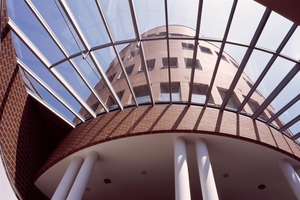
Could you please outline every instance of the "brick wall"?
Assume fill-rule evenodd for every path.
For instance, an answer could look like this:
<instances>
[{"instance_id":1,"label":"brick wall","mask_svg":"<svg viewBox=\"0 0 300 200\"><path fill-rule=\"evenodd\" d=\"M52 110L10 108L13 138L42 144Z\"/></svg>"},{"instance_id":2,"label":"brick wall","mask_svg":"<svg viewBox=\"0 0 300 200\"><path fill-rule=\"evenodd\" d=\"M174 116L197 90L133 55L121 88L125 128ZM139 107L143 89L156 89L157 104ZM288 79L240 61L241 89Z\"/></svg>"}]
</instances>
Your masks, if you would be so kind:
<instances>
[{"instance_id":1,"label":"brick wall","mask_svg":"<svg viewBox=\"0 0 300 200\"><path fill-rule=\"evenodd\" d=\"M21 199L47 199L33 184L36 174L41 167L58 140L63 134L56 130L47 122L43 118L38 112L34 100L29 97L25 89L19 73L19 69L16 64L15 52L12 44L10 31L7 25L8 18L5 7L2 11L1 37L0 70L0 138L2 150L3 161L7 166L7 173L11 178L12 182L19 193Z\"/></svg>"},{"instance_id":2,"label":"brick wall","mask_svg":"<svg viewBox=\"0 0 300 200\"><path fill-rule=\"evenodd\" d=\"M53 153L43 168L39 173L42 173L58 161L77 151L92 145L124 137L146 134L173 133L179 132L181 133L212 134L218 136L222 136L245 140L266 146L300 160L300 148L293 141L276 130L259 121L254 121L249 117L226 111L221 112L217 109L211 108L205 108L198 106L172 105L141 106L137 108L127 108L122 111L112 112L86 122L74 129L59 145Z\"/></svg>"}]
</instances>

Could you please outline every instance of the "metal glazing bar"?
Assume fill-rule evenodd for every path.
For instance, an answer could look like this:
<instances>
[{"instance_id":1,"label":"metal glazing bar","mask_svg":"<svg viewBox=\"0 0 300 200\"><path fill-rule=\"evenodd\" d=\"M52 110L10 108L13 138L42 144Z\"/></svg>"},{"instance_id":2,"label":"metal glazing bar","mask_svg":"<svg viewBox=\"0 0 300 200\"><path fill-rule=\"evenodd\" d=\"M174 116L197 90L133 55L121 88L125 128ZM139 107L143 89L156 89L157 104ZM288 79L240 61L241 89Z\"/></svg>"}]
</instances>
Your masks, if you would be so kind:
<instances>
[{"instance_id":1,"label":"metal glazing bar","mask_svg":"<svg viewBox=\"0 0 300 200\"><path fill-rule=\"evenodd\" d=\"M52 65L51 64L48 60L38 49L30 40L21 30L10 18L8 22L8 23L11 28L13 31L24 43L31 51L35 56L37 56L42 63L48 68Z\"/></svg>"},{"instance_id":2,"label":"metal glazing bar","mask_svg":"<svg viewBox=\"0 0 300 200\"><path fill-rule=\"evenodd\" d=\"M90 90L94 95L100 103L103 108L104 108L107 113L108 111L108 110L102 101L98 94L95 90L90 84L81 72L74 61L70 59L69 60L69 56L67 52L60 41L59 40L50 27L30 0L25 0L27 4L34 14L46 31L50 36L57 46L61 51L69 62L73 68L77 73ZM52 67L51 65L50 69Z\"/></svg>"},{"instance_id":3,"label":"metal glazing bar","mask_svg":"<svg viewBox=\"0 0 300 200\"><path fill-rule=\"evenodd\" d=\"M48 68L49 70L56 78L70 93L93 117L96 117L96 114L94 112L86 103L77 93L62 76L55 70L52 69L54 68L49 69L49 66L47 66L44 60L45 59L46 59L44 55L41 53L35 53L35 51L37 48L15 24L10 20L11 27L12 29L25 44L34 55L36 55L39 60L44 64L44 66ZM41 57L38 56L40 54ZM14 31L17 30L17 32Z\"/></svg>"},{"instance_id":4,"label":"metal glazing bar","mask_svg":"<svg viewBox=\"0 0 300 200\"><path fill-rule=\"evenodd\" d=\"M203 0L200 0L198 6L198 10L196 26L195 37L194 46L192 62L191 76L190 79L190 88L188 100L188 103L190 106L192 99L193 88L194 80L196 66L196 62L198 51L199 40L200 30L201 22L202 12L203 4Z\"/></svg>"},{"instance_id":5,"label":"metal glazing bar","mask_svg":"<svg viewBox=\"0 0 300 200\"><path fill-rule=\"evenodd\" d=\"M137 20L135 12L135 7L133 1L134 0L128 0L130 8L132 20L136 37L138 44L139 42L139 47L141 59L142 64L145 68L144 70L150 94L151 101L152 105L155 105L155 102L152 89L152 84L151 82L149 73L144 51L143 44L141 41L141 38L137 22Z\"/></svg>"},{"instance_id":6,"label":"metal glazing bar","mask_svg":"<svg viewBox=\"0 0 300 200\"><path fill-rule=\"evenodd\" d=\"M168 67L168 76L169 90L169 94L170 104L172 104L172 93L171 91L172 85L170 62L170 46L169 29L168 12L168 5L167 1L169 0L165 0L165 18L166 30L166 34L167 40L166 38L167 44L167 51Z\"/></svg>"},{"instance_id":7,"label":"metal glazing bar","mask_svg":"<svg viewBox=\"0 0 300 200\"><path fill-rule=\"evenodd\" d=\"M84 46L89 53L90 50L90 57L93 63L96 67L98 71L105 83L107 87L110 92L121 110L123 110L123 107L112 86L105 74L100 64L97 60L95 54L92 52L87 40L84 35L72 12L65 0L59 0L60 3L65 13L72 25L77 34L82 42Z\"/></svg>"},{"instance_id":8,"label":"metal glazing bar","mask_svg":"<svg viewBox=\"0 0 300 200\"><path fill-rule=\"evenodd\" d=\"M233 91L237 84L251 55L258 40L266 24L271 13L271 10L268 8L267 7L258 26L250 43L250 45L245 54L242 61L234 78L228 90L221 106L220 109L223 110L226 106L229 100L232 95Z\"/></svg>"},{"instance_id":9,"label":"metal glazing bar","mask_svg":"<svg viewBox=\"0 0 300 200\"><path fill-rule=\"evenodd\" d=\"M233 4L232 5L230 13L227 24L225 30L218 56L214 69L212 76L212 78L206 94L205 106L207 106L207 104L211 95L211 93L214 83L217 73L221 59L225 46L229 32L234 15L237 4L237 0L234 0Z\"/></svg>"},{"instance_id":10,"label":"metal glazing bar","mask_svg":"<svg viewBox=\"0 0 300 200\"><path fill-rule=\"evenodd\" d=\"M298 140L296 139L300 138L300 132L296 134L292 137L290 138L293 140Z\"/></svg>"},{"instance_id":11,"label":"metal glazing bar","mask_svg":"<svg viewBox=\"0 0 300 200\"><path fill-rule=\"evenodd\" d=\"M73 109L66 101L62 98L50 87L40 78L25 64L18 58L17 57L17 62L20 67L24 70L32 77L43 87L52 95L61 103L71 112L83 122L85 122L85 119L81 116L74 110Z\"/></svg>"},{"instance_id":12,"label":"metal glazing bar","mask_svg":"<svg viewBox=\"0 0 300 200\"><path fill-rule=\"evenodd\" d=\"M241 104L237 110L238 113L242 110L244 106L248 101L252 95L256 90L258 86L261 82L269 70L270 69L280 53L291 37L298 26L297 24L293 24L289 31L284 38L274 54L273 55L264 69L260 74L258 78Z\"/></svg>"},{"instance_id":13,"label":"metal glazing bar","mask_svg":"<svg viewBox=\"0 0 300 200\"><path fill-rule=\"evenodd\" d=\"M283 131L287 129L293 125L300 120L300 115L299 115L293 119L280 128L279 131Z\"/></svg>"},{"instance_id":14,"label":"metal glazing bar","mask_svg":"<svg viewBox=\"0 0 300 200\"><path fill-rule=\"evenodd\" d=\"M31 91L28 89L27 88L27 93L36 100L48 109L53 113L56 115L68 124L73 128L75 128L75 124L74 124L67 119L55 110L49 105L44 101L38 97Z\"/></svg>"},{"instance_id":15,"label":"metal glazing bar","mask_svg":"<svg viewBox=\"0 0 300 200\"><path fill-rule=\"evenodd\" d=\"M287 104L272 116L266 123L269 124L277 118L288 109L298 101L299 101L300 97L300 94L299 94L295 97Z\"/></svg>"},{"instance_id":16,"label":"metal glazing bar","mask_svg":"<svg viewBox=\"0 0 300 200\"><path fill-rule=\"evenodd\" d=\"M128 86L130 90L132 96L136 105L137 107L138 105L138 103L136 97L134 93L133 88L130 82L124 66L123 62L119 53L115 45L113 45L113 47L115 54L116 55L121 67L123 73ZM111 43L114 44L114 40L112 36L111 32L106 19L104 15L103 10L98 0L95 0L99 13L103 22Z\"/></svg>"},{"instance_id":17,"label":"metal glazing bar","mask_svg":"<svg viewBox=\"0 0 300 200\"><path fill-rule=\"evenodd\" d=\"M300 64L297 63L291 70L283 79L277 86L273 91L265 100L255 112L253 113L252 118L252 119L256 119L265 109L276 97L282 90L293 78L299 71L300 69Z\"/></svg>"}]
</instances>

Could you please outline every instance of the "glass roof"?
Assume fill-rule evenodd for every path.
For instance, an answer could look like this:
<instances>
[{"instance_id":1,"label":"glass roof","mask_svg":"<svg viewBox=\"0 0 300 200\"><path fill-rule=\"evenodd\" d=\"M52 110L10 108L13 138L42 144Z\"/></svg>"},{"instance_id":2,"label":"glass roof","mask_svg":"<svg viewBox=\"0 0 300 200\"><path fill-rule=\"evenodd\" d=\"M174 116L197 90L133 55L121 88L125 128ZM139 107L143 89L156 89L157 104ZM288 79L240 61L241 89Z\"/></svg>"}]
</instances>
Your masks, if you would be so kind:
<instances>
[{"instance_id":1,"label":"glass roof","mask_svg":"<svg viewBox=\"0 0 300 200\"><path fill-rule=\"evenodd\" d=\"M164 53L167 58L167 71L165 77L166 84L162 89L170 95L159 103L177 103L176 86L171 75L173 58L172 45L174 41L180 39L195 45L190 48L197 55L199 41L205 41L219 48L218 57L209 83L204 96L210 97L212 90L220 76L218 69L222 64L222 52L227 53L231 58L239 66L229 85L221 105L216 105L207 98L200 97L199 104L233 111L248 115L254 119L258 119L272 126L296 141L300 136L300 86L299 64L300 54L300 27L284 17L252 0L191 0L185 1L175 0L66 0L41 1L37 0L28 0L24 1L7 1L8 12L10 19L9 24L13 32L13 40L18 58L18 63L23 70L22 74L29 94L42 103L74 127L83 122L100 114L124 108L128 106L144 104L154 104L160 101L155 95L158 91L157 86L151 80L156 79L151 71L155 61L147 52L148 44L158 42L170 51ZM229 109L228 105L233 94L236 86L243 78L242 73L246 74L253 83L252 88L235 109ZM258 90L265 99L254 112L244 113L244 107ZM143 72L136 79L131 78L132 69L124 59L126 55L128 59L135 56L139 57L140 67L139 71ZM191 28L195 31L193 35L170 34L170 28L173 24ZM192 60L194 66L191 70L191 82L200 78L195 71L195 55ZM195 104L195 98L192 94L195 89L191 87L188 100L182 102L189 104ZM268 105L275 109L270 117L262 117L262 113L268 109ZM137 50L128 56L125 51L126 47L131 45ZM122 86L113 83L116 78L122 79ZM160 33L151 33L152 29L159 27ZM145 86L138 88L132 86L137 82ZM124 95L130 96L131 101L124 101ZM123 73L117 74L113 68L117 68ZM282 124L275 123L278 119L282 120Z\"/></svg>"}]
</instances>

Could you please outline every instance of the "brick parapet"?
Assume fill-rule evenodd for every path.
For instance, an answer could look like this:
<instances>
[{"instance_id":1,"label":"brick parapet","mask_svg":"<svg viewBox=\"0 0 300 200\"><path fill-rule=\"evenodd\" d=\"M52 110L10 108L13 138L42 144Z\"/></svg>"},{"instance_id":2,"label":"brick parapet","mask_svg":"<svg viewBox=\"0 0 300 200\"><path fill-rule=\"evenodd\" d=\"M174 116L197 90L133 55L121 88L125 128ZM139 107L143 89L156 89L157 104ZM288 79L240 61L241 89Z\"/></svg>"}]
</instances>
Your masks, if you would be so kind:
<instances>
[{"instance_id":1,"label":"brick parapet","mask_svg":"<svg viewBox=\"0 0 300 200\"><path fill-rule=\"evenodd\" d=\"M262 122L252 120L250 117L227 111L222 112L215 108L204 108L200 106L194 106L176 105L171 105L141 106L137 108L127 108L122 111L118 111L103 115L95 119L85 122L70 132L58 146L45 165L40 172L40 174L62 159L78 151L93 145L116 139L146 134L173 133L180 133L211 134L218 136L222 136L245 140L269 147L275 150L279 151L296 159L300 160L300 148L296 143L278 131Z\"/></svg>"}]
</instances>

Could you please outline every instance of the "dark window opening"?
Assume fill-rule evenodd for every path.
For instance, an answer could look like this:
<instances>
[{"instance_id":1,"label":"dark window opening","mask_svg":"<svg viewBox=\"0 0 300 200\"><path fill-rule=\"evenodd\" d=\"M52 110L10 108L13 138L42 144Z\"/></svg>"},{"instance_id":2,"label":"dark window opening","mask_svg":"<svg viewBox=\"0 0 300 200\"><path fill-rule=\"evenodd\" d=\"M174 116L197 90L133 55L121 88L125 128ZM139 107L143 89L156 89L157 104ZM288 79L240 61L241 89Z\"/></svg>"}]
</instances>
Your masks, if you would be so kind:
<instances>
[{"instance_id":1,"label":"dark window opening","mask_svg":"<svg viewBox=\"0 0 300 200\"><path fill-rule=\"evenodd\" d=\"M106 105L108 108L108 109L112 109L117 107L117 105L114 99L110 96L109 96L107 100Z\"/></svg>"},{"instance_id":2,"label":"dark window opening","mask_svg":"<svg viewBox=\"0 0 300 200\"><path fill-rule=\"evenodd\" d=\"M149 71L153 70L155 66L155 61L157 60L153 59L149 59L151 60L146 60L147 67Z\"/></svg>"},{"instance_id":3,"label":"dark window opening","mask_svg":"<svg viewBox=\"0 0 300 200\"><path fill-rule=\"evenodd\" d=\"M177 68L178 66L178 61L177 57L170 57L170 68ZM168 67L168 58L162 58L163 67Z\"/></svg>"},{"instance_id":4,"label":"dark window opening","mask_svg":"<svg viewBox=\"0 0 300 200\"><path fill-rule=\"evenodd\" d=\"M137 50L132 51L130 55L132 56L130 57L134 57L138 55L139 55L139 49L135 49Z\"/></svg>"},{"instance_id":5,"label":"dark window opening","mask_svg":"<svg viewBox=\"0 0 300 200\"><path fill-rule=\"evenodd\" d=\"M199 46L201 51L202 52L208 54L213 54L211 50L207 47L201 46Z\"/></svg>"},{"instance_id":6,"label":"dark window opening","mask_svg":"<svg viewBox=\"0 0 300 200\"><path fill-rule=\"evenodd\" d=\"M235 92L233 91L231 96L228 101L226 107L230 108L237 109L241 103L240 102ZM223 100L224 100L228 90L223 88L218 87L218 90L222 99ZM242 111L244 111L245 112L243 108Z\"/></svg>"},{"instance_id":7,"label":"dark window opening","mask_svg":"<svg viewBox=\"0 0 300 200\"><path fill-rule=\"evenodd\" d=\"M115 72L114 74L113 74L109 76L108 75L108 79L111 83L113 81L116 74Z\"/></svg>"},{"instance_id":8,"label":"dark window opening","mask_svg":"<svg viewBox=\"0 0 300 200\"><path fill-rule=\"evenodd\" d=\"M136 98L138 103L141 103L150 102L150 94L149 90L148 85L141 85L143 86L138 86L133 88Z\"/></svg>"},{"instance_id":9,"label":"dark window opening","mask_svg":"<svg viewBox=\"0 0 300 200\"><path fill-rule=\"evenodd\" d=\"M193 59L191 58L184 58L185 64L187 69L188 68L192 68L193 66L193 61L192 63ZM196 59L195 65L195 69L198 69L202 70L202 67L200 63L199 59Z\"/></svg>"},{"instance_id":10,"label":"dark window opening","mask_svg":"<svg viewBox=\"0 0 300 200\"><path fill-rule=\"evenodd\" d=\"M170 101L170 92L171 92L172 101L181 101L180 87L180 83L178 82L175 82L171 83L171 91L169 83L161 83L160 86L161 91L160 100L163 101Z\"/></svg>"},{"instance_id":11,"label":"dark window opening","mask_svg":"<svg viewBox=\"0 0 300 200\"><path fill-rule=\"evenodd\" d=\"M195 103L205 103L207 90L208 90L208 85L202 84L193 84L192 91L192 97L191 101Z\"/></svg>"},{"instance_id":12,"label":"dark window opening","mask_svg":"<svg viewBox=\"0 0 300 200\"><path fill-rule=\"evenodd\" d=\"M118 96L118 97L121 102L124 92L124 90L122 91L120 91L115 94Z\"/></svg>"},{"instance_id":13,"label":"dark window opening","mask_svg":"<svg viewBox=\"0 0 300 200\"><path fill-rule=\"evenodd\" d=\"M190 43L181 43L182 45L182 49L189 50L193 50L194 48L194 44Z\"/></svg>"}]
</instances>

